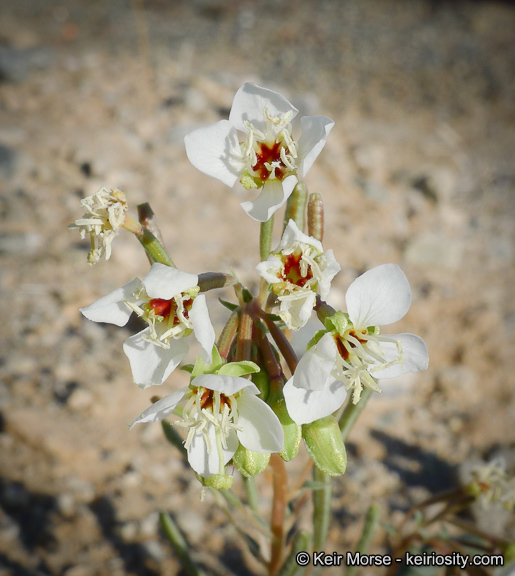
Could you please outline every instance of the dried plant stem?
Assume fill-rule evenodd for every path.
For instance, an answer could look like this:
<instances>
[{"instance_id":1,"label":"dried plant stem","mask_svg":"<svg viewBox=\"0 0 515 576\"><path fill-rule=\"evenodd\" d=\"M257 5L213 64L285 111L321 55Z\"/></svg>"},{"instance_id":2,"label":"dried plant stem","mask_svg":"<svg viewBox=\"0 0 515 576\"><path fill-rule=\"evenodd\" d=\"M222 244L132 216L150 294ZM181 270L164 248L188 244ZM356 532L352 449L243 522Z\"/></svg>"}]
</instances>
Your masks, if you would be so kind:
<instances>
[{"instance_id":1,"label":"dried plant stem","mask_svg":"<svg viewBox=\"0 0 515 576\"><path fill-rule=\"evenodd\" d=\"M227 359L238 329L239 321L240 308L238 308L232 312L217 341L217 347L221 357Z\"/></svg>"},{"instance_id":2,"label":"dried plant stem","mask_svg":"<svg viewBox=\"0 0 515 576\"><path fill-rule=\"evenodd\" d=\"M285 360L292 375L295 371L298 363L297 357L289 341L282 331L268 315L268 314L256 306L255 310L265 323L271 335L278 347Z\"/></svg>"},{"instance_id":3,"label":"dried plant stem","mask_svg":"<svg viewBox=\"0 0 515 576\"><path fill-rule=\"evenodd\" d=\"M269 576L275 576L278 572L281 566L282 562L285 539L284 524L286 513L288 487L287 484L287 477L284 462L278 454L272 454L270 461L273 473L273 503L271 519L271 530L273 534L271 549L271 559L269 565Z\"/></svg>"},{"instance_id":4,"label":"dried plant stem","mask_svg":"<svg viewBox=\"0 0 515 576\"><path fill-rule=\"evenodd\" d=\"M252 344L253 322L250 310L250 304L247 304L240 312L238 332L236 339L236 361L250 360L252 351Z\"/></svg>"}]
</instances>

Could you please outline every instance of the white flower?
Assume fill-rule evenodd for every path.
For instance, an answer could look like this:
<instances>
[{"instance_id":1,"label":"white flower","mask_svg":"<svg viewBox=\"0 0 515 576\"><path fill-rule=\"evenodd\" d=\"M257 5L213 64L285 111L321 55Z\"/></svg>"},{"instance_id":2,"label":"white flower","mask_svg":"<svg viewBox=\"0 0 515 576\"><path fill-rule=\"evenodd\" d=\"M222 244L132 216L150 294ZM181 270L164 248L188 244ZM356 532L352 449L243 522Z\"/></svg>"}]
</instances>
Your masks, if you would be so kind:
<instances>
[{"instance_id":1,"label":"white flower","mask_svg":"<svg viewBox=\"0 0 515 576\"><path fill-rule=\"evenodd\" d=\"M209 316L205 296L199 292L197 275L186 273L156 262L142 282L138 278L80 310L85 317L93 321L110 323L120 326L126 325L133 311L148 323L148 327L139 333L128 338L124 345L124 351L129 359L134 381L141 388L162 384L180 363L188 352L188 346L182 338L192 332L203 347L203 356L206 361L210 361L215 335Z\"/></svg>"},{"instance_id":2,"label":"white flower","mask_svg":"<svg viewBox=\"0 0 515 576\"><path fill-rule=\"evenodd\" d=\"M169 416L179 403L183 403L182 420L175 423L188 431L185 445L192 468L201 476L206 478L214 474L224 474L226 465L232 458L240 443L249 450L262 453L278 452L282 450L284 441L283 430L278 418L269 406L256 396L260 392L252 382L244 378L217 374L201 374L192 380L191 385L175 392L155 403L141 414L132 424L131 428L138 423L159 421Z\"/></svg>"},{"instance_id":3,"label":"white flower","mask_svg":"<svg viewBox=\"0 0 515 576\"><path fill-rule=\"evenodd\" d=\"M111 243L118 234L120 227L124 222L128 208L125 195L119 190L102 187L98 192L81 200L81 204L86 210L84 215L67 228L74 229L80 229L81 239L89 235L91 245L91 249L88 255L88 262L95 265L103 255L108 260L111 255Z\"/></svg>"},{"instance_id":4,"label":"white flower","mask_svg":"<svg viewBox=\"0 0 515 576\"><path fill-rule=\"evenodd\" d=\"M280 94L247 82L236 92L229 118L208 127L195 130L185 137L186 152L190 161L198 170L221 181L232 188L239 179L245 189L262 188L262 192L255 201L241 203L243 209L254 219L261 222L267 221L286 201L296 185L298 172L305 176L320 153L334 124L331 119L321 116L310 116L301 118L302 135L298 142L293 139L291 122L298 113L297 109ZM244 141L240 143L237 131L244 132Z\"/></svg>"},{"instance_id":5,"label":"white flower","mask_svg":"<svg viewBox=\"0 0 515 576\"><path fill-rule=\"evenodd\" d=\"M337 313L329 319L334 328L325 333L302 357L293 376L283 388L289 414L297 424L308 423L332 413L342 405L348 391L353 389L353 403L358 403L363 386L381 392L374 378L392 378L408 372L424 371L428 365L427 347L422 339L412 334L380 335L379 325L388 325L401 319L408 311L411 301L411 295L408 279L396 264L385 264L368 271L354 281L346 293L347 314Z\"/></svg>"},{"instance_id":6,"label":"white flower","mask_svg":"<svg viewBox=\"0 0 515 576\"><path fill-rule=\"evenodd\" d=\"M297 330L305 325L309 319L316 301L317 290L323 299L327 297L332 279L340 271L340 267L334 258L332 250L323 251L321 242L301 232L293 220L290 220L284 231L281 241L276 251L271 253L267 260L259 264L256 268L261 276L271 285L271 289L278 297L280 304L279 315L289 329Z\"/></svg>"}]
</instances>

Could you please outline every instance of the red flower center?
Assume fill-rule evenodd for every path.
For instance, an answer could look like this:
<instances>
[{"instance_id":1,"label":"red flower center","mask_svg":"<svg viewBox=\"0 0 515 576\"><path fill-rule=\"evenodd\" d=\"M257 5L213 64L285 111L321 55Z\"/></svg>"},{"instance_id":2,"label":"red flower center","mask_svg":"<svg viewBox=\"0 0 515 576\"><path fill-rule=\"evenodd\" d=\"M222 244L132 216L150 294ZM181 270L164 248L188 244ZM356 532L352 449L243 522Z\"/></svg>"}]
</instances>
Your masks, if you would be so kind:
<instances>
[{"instance_id":1,"label":"red flower center","mask_svg":"<svg viewBox=\"0 0 515 576\"><path fill-rule=\"evenodd\" d=\"M303 276L301 272L300 262L303 254L298 250L297 252L287 255L283 260L284 269L282 275L283 279L288 281L302 288L313 276L313 274L310 266L308 266L306 276Z\"/></svg>"},{"instance_id":2,"label":"red flower center","mask_svg":"<svg viewBox=\"0 0 515 576\"><path fill-rule=\"evenodd\" d=\"M149 301L149 305L156 315L160 316L168 320L173 315L173 326L180 324L180 320L177 314L177 305L175 299L168 300L156 298ZM183 315L187 320L189 317L189 312L191 309L193 302L191 298L183 303Z\"/></svg>"},{"instance_id":3,"label":"red flower center","mask_svg":"<svg viewBox=\"0 0 515 576\"><path fill-rule=\"evenodd\" d=\"M275 169L275 176L278 180L282 180L285 176L288 170L287 166L284 163L281 158L281 151L282 143L278 142L274 142L270 148L267 144L261 143L259 145L260 150L256 154L257 158L257 162L252 166L252 170L257 174L260 180L267 181L271 173L270 169L264 164L274 162L279 164Z\"/></svg>"},{"instance_id":4,"label":"red flower center","mask_svg":"<svg viewBox=\"0 0 515 576\"><path fill-rule=\"evenodd\" d=\"M350 354L347 348L344 346L342 337L336 334L335 340L339 353L343 360L347 360ZM365 340L359 337L355 330L350 330L348 334L352 336L358 340L362 344L366 344L368 340ZM345 338L348 345L352 348L356 348L356 345L349 341ZM366 329L360 333L362 335L366 334Z\"/></svg>"}]
</instances>

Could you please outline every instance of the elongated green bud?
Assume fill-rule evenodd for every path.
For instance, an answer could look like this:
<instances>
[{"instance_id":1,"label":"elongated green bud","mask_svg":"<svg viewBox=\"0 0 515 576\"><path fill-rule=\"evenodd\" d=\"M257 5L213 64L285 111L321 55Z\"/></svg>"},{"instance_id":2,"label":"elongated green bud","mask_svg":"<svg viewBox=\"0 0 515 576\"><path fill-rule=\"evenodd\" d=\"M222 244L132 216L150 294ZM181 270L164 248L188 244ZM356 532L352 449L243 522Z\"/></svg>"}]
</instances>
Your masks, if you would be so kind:
<instances>
[{"instance_id":1,"label":"elongated green bud","mask_svg":"<svg viewBox=\"0 0 515 576\"><path fill-rule=\"evenodd\" d=\"M270 458L270 453L259 453L248 450L240 444L232 459L233 463L242 475L247 478L253 477L263 472L268 465Z\"/></svg>"},{"instance_id":2,"label":"elongated green bud","mask_svg":"<svg viewBox=\"0 0 515 576\"><path fill-rule=\"evenodd\" d=\"M309 424L302 425L302 433L308 453L317 467L324 473L331 476L337 476L341 475L345 472L347 463L346 452L337 420L332 416L328 416Z\"/></svg>"},{"instance_id":3,"label":"elongated green bud","mask_svg":"<svg viewBox=\"0 0 515 576\"><path fill-rule=\"evenodd\" d=\"M257 387L260 391L260 398L265 401L266 401L269 395L270 391L270 381L268 373L264 370L260 370L262 371L252 374L251 377L252 381Z\"/></svg>"},{"instance_id":4,"label":"elongated green bud","mask_svg":"<svg viewBox=\"0 0 515 576\"><path fill-rule=\"evenodd\" d=\"M307 191L307 186L303 181L297 183L292 193L288 199L284 217L284 221L283 230L287 226L290 219L294 220L300 231L304 232L305 220L305 215L308 192Z\"/></svg>"},{"instance_id":5,"label":"elongated green bud","mask_svg":"<svg viewBox=\"0 0 515 576\"><path fill-rule=\"evenodd\" d=\"M318 193L313 193L309 195L308 210L308 235L313 237L322 242L324 233L324 209L321 195Z\"/></svg>"},{"instance_id":6,"label":"elongated green bud","mask_svg":"<svg viewBox=\"0 0 515 576\"><path fill-rule=\"evenodd\" d=\"M299 451L302 435L301 426L298 425L292 420L287 411L285 400L281 392L281 396L270 404L271 407L279 419L283 428L284 434L284 448L279 454L284 461L289 461L296 457Z\"/></svg>"}]
</instances>

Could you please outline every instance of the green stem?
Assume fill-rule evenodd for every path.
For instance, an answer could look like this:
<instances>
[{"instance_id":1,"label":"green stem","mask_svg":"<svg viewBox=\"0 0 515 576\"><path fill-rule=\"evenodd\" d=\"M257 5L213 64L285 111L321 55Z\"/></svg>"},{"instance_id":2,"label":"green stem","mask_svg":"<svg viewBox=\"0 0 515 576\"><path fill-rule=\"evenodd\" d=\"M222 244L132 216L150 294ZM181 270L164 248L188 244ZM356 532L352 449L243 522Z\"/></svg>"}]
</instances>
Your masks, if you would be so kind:
<instances>
[{"instance_id":1,"label":"green stem","mask_svg":"<svg viewBox=\"0 0 515 576\"><path fill-rule=\"evenodd\" d=\"M159 516L161 526L166 536L170 542L181 564L188 576L205 576L205 573L196 566L189 553L188 546L180 530L169 514L161 512Z\"/></svg>"},{"instance_id":2,"label":"green stem","mask_svg":"<svg viewBox=\"0 0 515 576\"><path fill-rule=\"evenodd\" d=\"M167 440L178 450L185 461L187 461L187 452L184 446L184 442L182 438L173 426L167 420L162 420L161 423L164 434Z\"/></svg>"},{"instance_id":3,"label":"green stem","mask_svg":"<svg viewBox=\"0 0 515 576\"><path fill-rule=\"evenodd\" d=\"M378 506L373 505L368 509L361 537L356 547L356 552L358 552L362 555L367 553L375 532L379 524L380 516L380 510ZM348 566L345 572L345 576L352 576L359 570L359 566L355 565Z\"/></svg>"},{"instance_id":4,"label":"green stem","mask_svg":"<svg viewBox=\"0 0 515 576\"><path fill-rule=\"evenodd\" d=\"M253 512L258 513L259 511L259 496L256 483L253 477L249 478L243 477L244 481L248 503Z\"/></svg>"},{"instance_id":5,"label":"green stem","mask_svg":"<svg viewBox=\"0 0 515 576\"><path fill-rule=\"evenodd\" d=\"M286 560L280 570L277 576L300 576L305 573L307 566L299 566L296 560L296 557L299 552L307 552L310 550L312 537L310 533L306 531L300 531L295 537L291 550Z\"/></svg>"},{"instance_id":6,"label":"green stem","mask_svg":"<svg viewBox=\"0 0 515 576\"><path fill-rule=\"evenodd\" d=\"M331 508L330 510L332 491L332 481L331 477L325 474L315 466L313 469L313 478L315 482L323 484L323 488L313 489L313 503L314 507L313 514L313 520L314 534L313 547L315 551L319 551L323 550L327 537L331 520Z\"/></svg>"},{"instance_id":7,"label":"green stem","mask_svg":"<svg viewBox=\"0 0 515 576\"><path fill-rule=\"evenodd\" d=\"M260 223L260 257L261 261L265 261L268 257L270 253L271 249L272 235L273 231L274 217L273 215L268 221Z\"/></svg>"},{"instance_id":8,"label":"green stem","mask_svg":"<svg viewBox=\"0 0 515 576\"><path fill-rule=\"evenodd\" d=\"M353 426L359 416L365 407L367 402L373 392L368 388L364 388L361 394L361 398L357 404L352 404L352 398L350 397L339 420L339 425L343 439L345 442Z\"/></svg>"}]
</instances>

